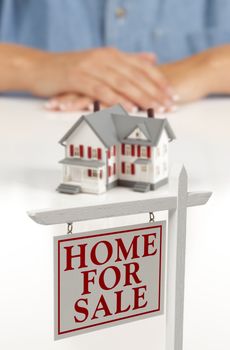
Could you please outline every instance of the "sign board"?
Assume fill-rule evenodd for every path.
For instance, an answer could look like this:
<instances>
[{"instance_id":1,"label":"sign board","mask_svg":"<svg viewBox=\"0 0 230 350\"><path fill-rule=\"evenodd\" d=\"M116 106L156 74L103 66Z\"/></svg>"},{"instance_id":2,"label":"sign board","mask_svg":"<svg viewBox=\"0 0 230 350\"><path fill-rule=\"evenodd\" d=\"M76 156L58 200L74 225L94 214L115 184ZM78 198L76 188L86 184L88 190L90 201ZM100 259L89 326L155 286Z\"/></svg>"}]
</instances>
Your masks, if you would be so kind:
<instances>
[{"instance_id":1,"label":"sign board","mask_svg":"<svg viewBox=\"0 0 230 350\"><path fill-rule=\"evenodd\" d=\"M164 279L165 257L165 222L159 222L122 227L105 230L87 232L54 237L54 265L55 319L55 339L58 339L136 320L162 314L164 303Z\"/></svg>"}]
</instances>

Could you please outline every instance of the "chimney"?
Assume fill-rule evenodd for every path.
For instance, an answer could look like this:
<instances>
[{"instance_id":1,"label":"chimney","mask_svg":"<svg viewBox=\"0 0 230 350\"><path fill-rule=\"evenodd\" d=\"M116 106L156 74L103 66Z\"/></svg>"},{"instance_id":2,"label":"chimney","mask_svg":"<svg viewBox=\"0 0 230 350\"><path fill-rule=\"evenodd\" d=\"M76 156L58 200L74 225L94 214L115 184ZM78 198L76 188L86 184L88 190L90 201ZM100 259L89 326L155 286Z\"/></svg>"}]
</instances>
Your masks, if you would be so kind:
<instances>
[{"instance_id":1,"label":"chimney","mask_svg":"<svg viewBox=\"0 0 230 350\"><path fill-rule=\"evenodd\" d=\"M97 99L95 102L94 100L94 112L96 112L100 110L100 103Z\"/></svg>"},{"instance_id":2,"label":"chimney","mask_svg":"<svg viewBox=\"0 0 230 350\"><path fill-rule=\"evenodd\" d=\"M147 110L147 114L148 118L154 118L155 117L154 114L154 109L152 108L148 108Z\"/></svg>"}]
</instances>

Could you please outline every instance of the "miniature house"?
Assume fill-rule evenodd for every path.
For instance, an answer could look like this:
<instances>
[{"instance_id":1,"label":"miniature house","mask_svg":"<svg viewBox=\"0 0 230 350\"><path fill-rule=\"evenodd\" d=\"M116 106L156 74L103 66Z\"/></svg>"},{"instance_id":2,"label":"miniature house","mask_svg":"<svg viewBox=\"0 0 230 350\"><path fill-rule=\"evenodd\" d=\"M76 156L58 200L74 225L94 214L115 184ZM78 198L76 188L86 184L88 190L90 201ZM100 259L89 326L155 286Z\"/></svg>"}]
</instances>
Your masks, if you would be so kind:
<instances>
[{"instance_id":1,"label":"miniature house","mask_svg":"<svg viewBox=\"0 0 230 350\"><path fill-rule=\"evenodd\" d=\"M121 105L116 105L108 109L100 110L97 104L94 113L81 117L60 140L60 144L65 147L65 158L59 162L63 165L63 181L57 189L59 192L72 194L80 192L95 193L102 193L116 186L124 186L133 188L135 191L144 192L156 189L168 182L168 145L175 137L174 133L166 119L158 119L154 118L153 110L148 109L148 117L131 116L125 111Z\"/></svg>"}]
</instances>

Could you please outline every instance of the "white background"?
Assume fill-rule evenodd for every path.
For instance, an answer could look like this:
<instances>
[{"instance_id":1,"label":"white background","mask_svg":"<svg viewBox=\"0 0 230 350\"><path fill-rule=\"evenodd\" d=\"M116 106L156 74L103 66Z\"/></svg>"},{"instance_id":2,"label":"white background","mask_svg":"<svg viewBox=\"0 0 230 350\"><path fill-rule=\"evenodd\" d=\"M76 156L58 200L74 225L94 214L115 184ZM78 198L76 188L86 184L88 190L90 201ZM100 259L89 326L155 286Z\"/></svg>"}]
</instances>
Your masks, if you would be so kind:
<instances>
[{"instance_id":1,"label":"white background","mask_svg":"<svg viewBox=\"0 0 230 350\"><path fill-rule=\"evenodd\" d=\"M8 99L1 98L0 103L0 184L1 244L0 253L0 349L8 350L19 349L53 349L68 350L75 349L88 350L129 349L136 350L142 348L164 350L164 316L141 321L55 342L53 340L53 262L52 237L57 234L65 234L66 227L62 225L46 227L35 224L26 214L26 210L105 203L151 197L153 193L141 194L120 188L114 189L103 195L83 195L69 196L56 193L55 189L61 180L62 170L57 160L63 159L64 150L57 142L76 120L76 113L58 113L44 112L41 101ZM170 145L170 165L177 161L184 163L189 175L189 190L213 190L213 195L207 205L189 209L188 214L184 333L184 350L226 350L230 348L230 232L229 224L230 208L230 99L218 100L214 99L197 103L181 108L178 112L168 117L178 139ZM145 222L149 219L147 214L121 218L75 223L74 232ZM165 216L157 214L157 219Z\"/></svg>"}]
</instances>

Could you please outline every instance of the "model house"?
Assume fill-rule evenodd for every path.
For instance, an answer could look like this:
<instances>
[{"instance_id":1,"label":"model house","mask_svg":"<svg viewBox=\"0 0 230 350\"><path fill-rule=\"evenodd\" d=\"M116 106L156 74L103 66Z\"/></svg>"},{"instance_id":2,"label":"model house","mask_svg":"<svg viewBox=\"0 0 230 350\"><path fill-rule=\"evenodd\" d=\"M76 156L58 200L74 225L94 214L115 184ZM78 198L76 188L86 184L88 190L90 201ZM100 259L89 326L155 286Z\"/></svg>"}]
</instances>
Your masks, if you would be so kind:
<instances>
[{"instance_id":1,"label":"model house","mask_svg":"<svg viewBox=\"0 0 230 350\"><path fill-rule=\"evenodd\" d=\"M167 120L154 118L153 110L148 109L148 116L143 117L131 116L125 111L121 105L116 105L110 108L102 110L98 110L98 105L94 113L81 117L60 140L60 144L64 146L65 152L65 157L60 162L63 166L63 181L57 189L59 192L72 194L80 192L97 193L102 193L116 186L124 186L133 188L133 190L143 192L156 189L168 182L168 152L169 142L173 140L175 136Z\"/></svg>"}]
</instances>

